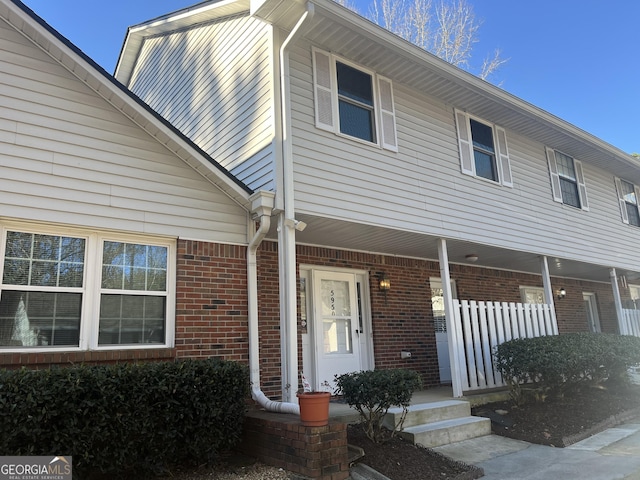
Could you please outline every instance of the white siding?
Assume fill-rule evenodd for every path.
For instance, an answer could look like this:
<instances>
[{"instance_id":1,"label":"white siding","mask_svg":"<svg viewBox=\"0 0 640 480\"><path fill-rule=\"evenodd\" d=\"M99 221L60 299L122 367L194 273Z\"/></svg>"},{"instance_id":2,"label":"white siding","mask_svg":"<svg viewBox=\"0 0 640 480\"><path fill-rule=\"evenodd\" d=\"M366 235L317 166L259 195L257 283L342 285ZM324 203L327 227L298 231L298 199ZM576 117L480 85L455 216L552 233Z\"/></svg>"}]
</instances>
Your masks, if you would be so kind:
<instances>
[{"instance_id":1,"label":"white siding","mask_svg":"<svg viewBox=\"0 0 640 480\"><path fill-rule=\"evenodd\" d=\"M630 258L640 237L640 231L622 223L612 174L583 163L590 206L590 212L553 202L544 145L507 131L513 182L513 188L461 174L453 107L394 81L394 90L399 150L397 154L359 143L317 128L314 124L311 46L300 42L291 55L291 75L296 212L465 240L530 252L576 259L607 265L619 265L622 257L634 269L640 268L640 259Z\"/></svg>"},{"instance_id":2,"label":"white siding","mask_svg":"<svg viewBox=\"0 0 640 480\"><path fill-rule=\"evenodd\" d=\"M245 243L247 215L243 209L50 58L4 23L0 22L0 171L0 217L62 223L140 233L158 234L230 243Z\"/></svg>"},{"instance_id":3,"label":"white siding","mask_svg":"<svg viewBox=\"0 0 640 480\"><path fill-rule=\"evenodd\" d=\"M238 173L237 177L255 189L270 183L273 175L273 160L265 164L263 155L257 155L272 144L274 131L271 62L271 34L268 25L247 16L238 16L145 40L131 78L129 88L139 96L227 169ZM259 180L255 183L255 172L260 170ZM243 166L241 164L255 161L259 164Z\"/></svg>"}]
</instances>

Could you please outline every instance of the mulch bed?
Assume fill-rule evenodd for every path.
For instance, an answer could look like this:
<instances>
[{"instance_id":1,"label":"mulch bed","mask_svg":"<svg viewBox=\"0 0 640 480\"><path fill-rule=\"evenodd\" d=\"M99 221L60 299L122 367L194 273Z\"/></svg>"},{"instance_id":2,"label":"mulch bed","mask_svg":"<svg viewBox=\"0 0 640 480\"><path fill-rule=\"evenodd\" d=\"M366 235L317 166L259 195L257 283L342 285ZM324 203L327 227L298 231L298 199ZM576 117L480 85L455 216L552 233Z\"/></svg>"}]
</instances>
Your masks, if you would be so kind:
<instances>
[{"instance_id":1,"label":"mulch bed","mask_svg":"<svg viewBox=\"0 0 640 480\"><path fill-rule=\"evenodd\" d=\"M541 403L533 403L520 407L516 406L510 401L493 403L475 407L472 411L472 415L488 417L492 420L492 433L533 443L557 447L566 447L603 430L620 424L640 415L640 386L612 388L589 388L573 394L569 397L561 398L550 398Z\"/></svg>"}]
</instances>

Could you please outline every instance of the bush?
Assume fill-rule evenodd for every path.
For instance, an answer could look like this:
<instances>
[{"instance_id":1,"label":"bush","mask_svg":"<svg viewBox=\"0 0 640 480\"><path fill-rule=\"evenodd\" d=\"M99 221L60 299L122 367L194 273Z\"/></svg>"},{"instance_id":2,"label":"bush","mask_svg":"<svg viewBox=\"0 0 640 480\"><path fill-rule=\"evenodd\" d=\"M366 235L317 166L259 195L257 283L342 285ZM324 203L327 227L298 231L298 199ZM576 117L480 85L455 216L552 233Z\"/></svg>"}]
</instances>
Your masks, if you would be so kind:
<instances>
[{"instance_id":1,"label":"bush","mask_svg":"<svg viewBox=\"0 0 640 480\"><path fill-rule=\"evenodd\" d=\"M532 399L543 401L549 396L562 396L574 390L588 386L601 385L606 381L613 383L628 380L627 369L640 362L640 338L610 334L574 333L562 335L512 340L497 346L494 355L496 367L509 387L511 396L516 404L522 404Z\"/></svg>"},{"instance_id":2,"label":"bush","mask_svg":"<svg viewBox=\"0 0 640 480\"><path fill-rule=\"evenodd\" d=\"M408 410L413 392L421 387L422 382L418 372L402 369L388 369L384 370L363 371L344 374L336 377L337 387L336 394L342 394L346 402L358 411L366 433L371 440L378 443L382 440L382 422L390 406L400 406L403 411L400 421L393 427L392 436L401 429Z\"/></svg>"},{"instance_id":3,"label":"bush","mask_svg":"<svg viewBox=\"0 0 640 480\"><path fill-rule=\"evenodd\" d=\"M127 471L142 476L165 470L170 464L213 460L220 451L232 447L239 441L245 410L245 399L248 393L248 370L239 363L212 360L188 361L100 366L76 366L44 370L0 370L0 450L3 455L73 455L74 473L83 477L93 470L114 474Z\"/></svg>"}]
</instances>

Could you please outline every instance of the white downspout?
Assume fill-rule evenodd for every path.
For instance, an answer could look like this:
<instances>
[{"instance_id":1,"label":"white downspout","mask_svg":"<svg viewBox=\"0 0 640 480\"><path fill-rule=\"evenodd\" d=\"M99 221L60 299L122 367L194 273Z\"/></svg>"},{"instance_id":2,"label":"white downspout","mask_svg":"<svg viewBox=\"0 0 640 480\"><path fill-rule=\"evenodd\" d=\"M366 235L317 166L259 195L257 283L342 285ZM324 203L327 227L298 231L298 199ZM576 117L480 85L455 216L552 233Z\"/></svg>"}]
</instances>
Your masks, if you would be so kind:
<instances>
[{"instance_id":1,"label":"white downspout","mask_svg":"<svg viewBox=\"0 0 640 480\"><path fill-rule=\"evenodd\" d=\"M270 216L273 208L274 193L270 192L260 191L250 197L251 202L252 224L259 220L259 226L247 248L247 278L248 300L248 324L249 360L251 391L252 398L263 408L269 411L285 413L299 414L299 404L279 402L270 400L262 391L260 385L260 363L258 311L257 251L259 246L269 230L271 222Z\"/></svg>"},{"instance_id":2,"label":"white downspout","mask_svg":"<svg viewBox=\"0 0 640 480\"><path fill-rule=\"evenodd\" d=\"M293 171L293 159L291 133L291 125L289 121L290 110L289 87L289 58L286 49L299 32L304 22L314 14L314 5L307 2L307 8L282 44L279 50L280 84L280 110L282 145L282 190L281 195L283 210L279 218L278 233L280 260L280 289L282 356L282 388L284 400L294 401L298 383L297 302L295 221Z\"/></svg>"}]
</instances>

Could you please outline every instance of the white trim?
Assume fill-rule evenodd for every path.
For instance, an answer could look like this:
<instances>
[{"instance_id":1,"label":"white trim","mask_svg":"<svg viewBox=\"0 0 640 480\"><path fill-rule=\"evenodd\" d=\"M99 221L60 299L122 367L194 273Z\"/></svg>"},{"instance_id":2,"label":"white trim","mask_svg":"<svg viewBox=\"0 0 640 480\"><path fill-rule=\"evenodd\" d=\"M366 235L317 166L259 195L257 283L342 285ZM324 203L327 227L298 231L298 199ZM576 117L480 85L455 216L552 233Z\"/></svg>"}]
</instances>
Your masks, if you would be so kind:
<instances>
[{"instance_id":1,"label":"white trim","mask_svg":"<svg viewBox=\"0 0 640 480\"><path fill-rule=\"evenodd\" d=\"M332 53L312 47L312 60L314 95L314 108L315 124L317 128L332 132L338 136L371 146L376 146L394 152L398 151L396 119L392 80L379 75L374 71ZM340 127L339 103L337 81L336 62L339 62L364 73L371 77L374 131L375 138L373 142L342 133ZM382 98L383 92L389 90L389 98ZM381 83L388 84L388 88L381 88ZM326 104L330 98L331 105ZM326 58L328 65L323 64Z\"/></svg>"},{"instance_id":2,"label":"white trim","mask_svg":"<svg viewBox=\"0 0 640 480\"><path fill-rule=\"evenodd\" d=\"M587 194L586 184L584 175L583 171L582 162L572 157L574 164L574 169L576 173L576 179L578 188L578 192L581 204L581 209L585 211L589 211L589 204Z\"/></svg>"},{"instance_id":3,"label":"white trim","mask_svg":"<svg viewBox=\"0 0 640 480\"><path fill-rule=\"evenodd\" d=\"M306 323L307 333L302 335L302 347L303 371L306 377L315 385L320 383L317 377L318 367L318 355L316 349L316 338L314 330L316 325L315 304L315 293L314 274L319 272L329 274L346 274L353 276L357 293L357 286L359 282L362 286L361 296L362 300L362 308L360 312L362 316L366 339L359 342L361 348L360 352L361 368L367 370L375 368L375 360L373 340L373 325L371 311L370 272L367 270L309 264L299 264L300 278L306 278L306 309L307 314ZM357 304L357 298L355 298L356 306L360 308Z\"/></svg>"},{"instance_id":4,"label":"white trim","mask_svg":"<svg viewBox=\"0 0 640 480\"><path fill-rule=\"evenodd\" d=\"M614 181L618 197L619 205L622 221L625 224L629 224L629 218L628 213L626 207L626 201L624 198L622 187L622 179L618 178L619 177L614 177Z\"/></svg>"},{"instance_id":5,"label":"white trim","mask_svg":"<svg viewBox=\"0 0 640 480\"><path fill-rule=\"evenodd\" d=\"M454 113L458 142L461 173L472 176L482 180L486 180L492 183L508 187L513 187L513 182L506 131L504 128L463 111L454 108ZM472 120L491 128L494 151L494 166L497 178L496 180L491 179L478 176L476 170L473 143L473 137L470 122Z\"/></svg>"},{"instance_id":6,"label":"white trim","mask_svg":"<svg viewBox=\"0 0 640 480\"><path fill-rule=\"evenodd\" d=\"M78 346L48 346L44 348L10 348L0 347L0 353L14 352L18 353L101 350L126 350L172 348L175 343L175 311L177 240L173 238L125 233L106 232L92 229L88 231L79 227L69 227L17 222L2 222L0 233L0 279L3 274L7 231L16 231L34 234L46 234L81 238L85 240L83 287L74 288L27 286L3 286L0 281L0 297L3 290L12 291L16 290L82 293L82 298ZM166 300L165 309L165 343L112 345L98 345L100 307L102 259L102 245L104 241L112 241L167 247L166 291L160 292L134 292L126 291L126 294L163 296Z\"/></svg>"},{"instance_id":7,"label":"white trim","mask_svg":"<svg viewBox=\"0 0 640 480\"><path fill-rule=\"evenodd\" d=\"M554 202L563 203L560 181L558 172L556 159L555 155L555 151L549 147L545 147L548 163L553 198Z\"/></svg>"},{"instance_id":8,"label":"white trim","mask_svg":"<svg viewBox=\"0 0 640 480\"><path fill-rule=\"evenodd\" d=\"M591 310L592 318L594 322L594 325L589 324L588 326L591 332L596 333L601 333L602 331L601 324L599 316L598 307L597 297L595 293L591 292L582 292L583 300L589 303L588 308L592 309ZM587 311L587 319L589 319L589 311Z\"/></svg>"},{"instance_id":9,"label":"white trim","mask_svg":"<svg viewBox=\"0 0 640 480\"><path fill-rule=\"evenodd\" d=\"M546 304L546 298L545 291L544 287L532 286L523 285L519 286L521 301L524 304L531 303L526 301L526 291L534 291L537 293L541 293L543 299L542 304Z\"/></svg>"}]
</instances>

